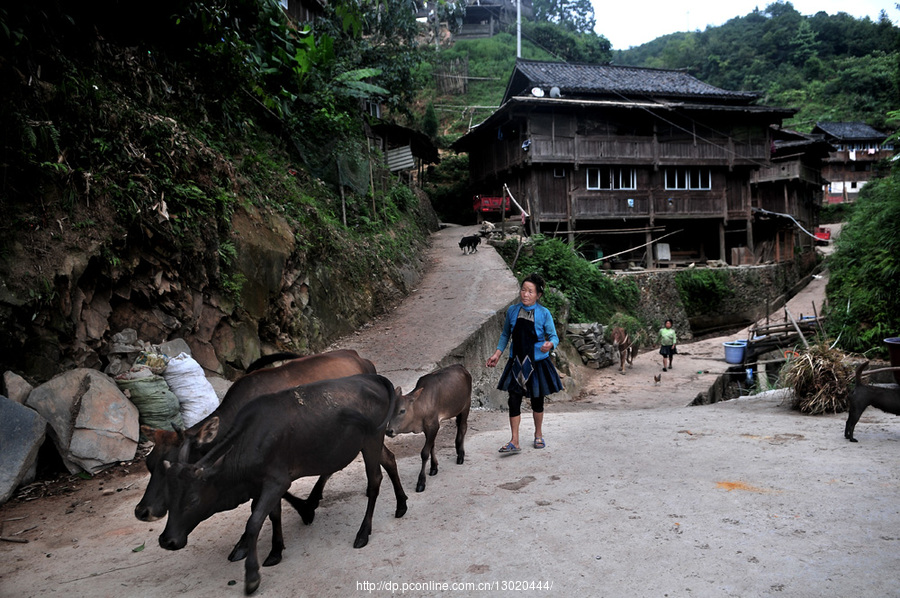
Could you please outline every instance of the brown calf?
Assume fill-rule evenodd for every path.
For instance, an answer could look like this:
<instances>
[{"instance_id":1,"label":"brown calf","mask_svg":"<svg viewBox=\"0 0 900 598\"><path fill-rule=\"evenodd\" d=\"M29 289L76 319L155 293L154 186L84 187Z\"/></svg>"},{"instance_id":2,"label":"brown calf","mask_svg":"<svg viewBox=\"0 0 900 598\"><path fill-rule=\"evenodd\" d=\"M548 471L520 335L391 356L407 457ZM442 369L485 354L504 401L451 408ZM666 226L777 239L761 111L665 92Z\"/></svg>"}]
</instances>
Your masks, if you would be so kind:
<instances>
[{"instance_id":1,"label":"brown calf","mask_svg":"<svg viewBox=\"0 0 900 598\"><path fill-rule=\"evenodd\" d=\"M398 434L424 432L426 436L425 444L421 452L422 466L417 482L416 491L421 492L425 490L426 484L425 471L426 463L430 454L431 464L429 475L437 475L438 469L434 446L436 437L442 420L455 417L457 426L456 442L457 464L463 464L465 455L464 440L467 429L467 421L471 404L472 378L463 365L455 364L426 375L419 379L413 392L408 395L400 396L395 414L388 424L386 432L388 436L393 437ZM399 387L396 394L401 395Z\"/></svg>"}]
</instances>

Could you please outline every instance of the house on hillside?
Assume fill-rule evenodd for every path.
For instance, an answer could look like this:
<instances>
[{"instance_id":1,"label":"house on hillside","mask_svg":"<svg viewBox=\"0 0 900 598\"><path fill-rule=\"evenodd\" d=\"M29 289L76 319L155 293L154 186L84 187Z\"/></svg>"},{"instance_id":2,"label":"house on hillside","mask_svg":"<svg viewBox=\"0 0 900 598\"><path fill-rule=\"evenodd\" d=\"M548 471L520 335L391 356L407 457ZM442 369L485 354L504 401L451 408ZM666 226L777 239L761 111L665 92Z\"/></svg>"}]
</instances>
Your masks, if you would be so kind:
<instances>
[{"instance_id":1,"label":"house on hillside","mask_svg":"<svg viewBox=\"0 0 900 598\"><path fill-rule=\"evenodd\" d=\"M822 167L832 149L831 145L819 137L773 126L770 132L773 140L769 165L763 166L751 172L751 210L754 216L753 224L756 241L754 260L764 262L773 261L777 262L793 256L795 234L799 234L802 245L809 245L822 203L823 187Z\"/></svg>"},{"instance_id":2,"label":"house on hillside","mask_svg":"<svg viewBox=\"0 0 900 598\"><path fill-rule=\"evenodd\" d=\"M385 121L370 119L367 129L370 147L378 149L384 157L384 166L391 173L402 176L409 182L411 175L410 171L415 171L418 180L422 180L426 165L439 163L440 159L438 149L428 136L418 131Z\"/></svg>"},{"instance_id":3,"label":"house on hillside","mask_svg":"<svg viewBox=\"0 0 900 598\"><path fill-rule=\"evenodd\" d=\"M285 12L294 22L301 23L313 21L324 14L324 10L327 5L326 0L279 0L279 4Z\"/></svg>"},{"instance_id":4,"label":"house on hillside","mask_svg":"<svg viewBox=\"0 0 900 598\"><path fill-rule=\"evenodd\" d=\"M825 201L829 203L854 202L859 191L874 175L874 168L877 161L894 155L893 144L886 142L888 135L878 131L863 122L818 122L811 133L819 136L834 147L823 168L823 178L828 182L825 192Z\"/></svg>"},{"instance_id":5,"label":"house on hillside","mask_svg":"<svg viewBox=\"0 0 900 598\"><path fill-rule=\"evenodd\" d=\"M515 24L519 10L523 20L531 20L533 16L532 0L522 0L518 6L516 0L467 0L461 30L455 35L456 39L469 39L491 37L500 31L505 26Z\"/></svg>"},{"instance_id":6,"label":"house on hillside","mask_svg":"<svg viewBox=\"0 0 900 598\"><path fill-rule=\"evenodd\" d=\"M772 212L787 213L811 228L812 212L794 213L810 198L795 196L788 178L753 178L757 170L771 167L775 127L796 110L756 105L757 94L716 88L680 71L591 64L566 64L518 59L499 109L453 144L456 151L468 152L472 183L484 195L500 195L506 187L529 214L531 231L564 236L588 254L653 266L720 260L731 264L763 261L763 247L775 245L782 237L781 259L792 259L794 241L813 247L813 240L794 236L795 224L781 217L774 226L770 217L753 211L754 206L773 205L775 195L787 196Z\"/></svg>"}]
</instances>

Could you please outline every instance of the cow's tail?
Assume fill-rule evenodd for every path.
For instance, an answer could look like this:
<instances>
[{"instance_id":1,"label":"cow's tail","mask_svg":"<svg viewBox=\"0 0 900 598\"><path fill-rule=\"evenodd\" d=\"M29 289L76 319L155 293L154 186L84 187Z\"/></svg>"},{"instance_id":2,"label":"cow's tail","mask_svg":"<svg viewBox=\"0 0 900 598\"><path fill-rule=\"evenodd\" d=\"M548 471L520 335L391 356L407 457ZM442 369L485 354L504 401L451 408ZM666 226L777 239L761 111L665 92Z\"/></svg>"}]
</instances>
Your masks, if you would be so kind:
<instances>
[{"instance_id":1,"label":"cow's tail","mask_svg":"<svg viewBox=\"0 0 900 598\"><path fill-rule=\"evenodd\" d=\"M251 363L246 369L247 374L272 364L279 361L283 361L295 359L302 357L301 355L289 352L282 352L264 356L263 356Z\"/></svg>"},{"instance_id":2,"label":"cow's tail","mask_svg":"<svg viewBox=\"0 0 900 598\"><path fill-rule=\"evenodd\" d=\"M384 421L378 426L377 430L381 431L385 429L390 421L393 417L396 408L397 400L397 395L396 390L392 383L386 378L382 376L379 376L380 381L385 387L390 398L387 412Z\"/></svg>"}]
</instances>

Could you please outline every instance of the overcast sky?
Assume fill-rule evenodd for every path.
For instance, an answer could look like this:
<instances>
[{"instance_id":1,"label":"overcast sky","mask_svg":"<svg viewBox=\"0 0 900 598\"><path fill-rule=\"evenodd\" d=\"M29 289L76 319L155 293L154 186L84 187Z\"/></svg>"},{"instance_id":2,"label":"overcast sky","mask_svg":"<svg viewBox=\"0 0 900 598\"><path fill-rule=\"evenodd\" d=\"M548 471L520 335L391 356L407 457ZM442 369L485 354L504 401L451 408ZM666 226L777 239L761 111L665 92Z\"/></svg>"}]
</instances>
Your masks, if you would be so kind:
<instances>
[{"instance_id":1,"label":"overcast sky","mask_svg":"<svg viewBox=\"0 0 900 598\"><path fill-rule=\"evenodd\" d=\"M596 31L610 40L614 50L625 49L645 43L663 35L676 32L705 30L708 25L718 26L733 18L750 14L757 6L762 12L772 1L759 2L752 0L652 0L631 2L624 1L592 0L597 24ZM900 24L900 11L896 10L896 1L882 0L798 0L790 2L802 15L812 15L820 11L835 14L845 12L857 18L868 17L877 22L881 9L886 10L889 18L895 25Z\"/></svg>"}]
</instances>

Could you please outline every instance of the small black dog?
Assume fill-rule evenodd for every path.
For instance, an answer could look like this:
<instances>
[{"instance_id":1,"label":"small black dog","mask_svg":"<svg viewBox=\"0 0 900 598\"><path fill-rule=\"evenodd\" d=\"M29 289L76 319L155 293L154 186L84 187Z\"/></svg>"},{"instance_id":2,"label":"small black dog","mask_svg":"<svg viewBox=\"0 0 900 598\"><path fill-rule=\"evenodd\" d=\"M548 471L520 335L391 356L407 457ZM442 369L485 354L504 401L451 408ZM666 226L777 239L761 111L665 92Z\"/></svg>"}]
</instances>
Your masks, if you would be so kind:
<instances>
[{"instance_id":1,"label":"small black dog","mask_svg":"<svg viewBox=\"0 0 900 598\"><path fill-rule=\"evenodd\" d=\"M848 409L849 413L844 434L845 438L853 442L858 442L853 436L854 429L862 414L869 405L873 406L885 412L896 415L900 415L900 391L893 389L866 385L861 383L861 373L867 366L869 362L864 362L857 367L855 375L855 387L849 396Z\"/></svg>"},{"instance_id":2,"label":"small black dog","mask_svg":"<svg viewBox=\"0 0 900 598\"><path fill-rule=\"evenodd\" d=\"M477 246L480 244L481 240L480 236L476 235L466 236L461 239L459 246L462 250L464 254L469 253L477 252Z\"/></svg>"}]
</instances>

